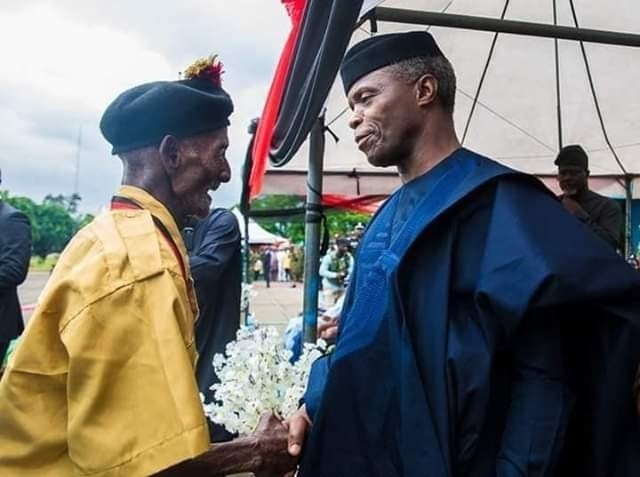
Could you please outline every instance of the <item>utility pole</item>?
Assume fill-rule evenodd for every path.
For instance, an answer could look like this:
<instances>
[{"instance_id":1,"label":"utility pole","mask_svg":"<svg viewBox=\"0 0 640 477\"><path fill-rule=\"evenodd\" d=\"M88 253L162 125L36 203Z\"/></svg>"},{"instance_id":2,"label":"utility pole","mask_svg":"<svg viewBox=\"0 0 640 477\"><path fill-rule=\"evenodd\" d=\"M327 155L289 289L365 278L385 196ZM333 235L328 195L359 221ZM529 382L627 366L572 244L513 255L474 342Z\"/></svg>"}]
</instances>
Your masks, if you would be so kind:
<instances>
[{"instance_id":1,"label":"utility pole","mask_svg":"<svg viewBox=\"0 0 640 477\"><path fill-rule=\"evenodd\" d=\"M80 156L82 141L82 126L80 126L78 131L76 155L75 170L73 189L73 195L79 195L79 176L80 160Z\"/></svg>"}]
</instances>

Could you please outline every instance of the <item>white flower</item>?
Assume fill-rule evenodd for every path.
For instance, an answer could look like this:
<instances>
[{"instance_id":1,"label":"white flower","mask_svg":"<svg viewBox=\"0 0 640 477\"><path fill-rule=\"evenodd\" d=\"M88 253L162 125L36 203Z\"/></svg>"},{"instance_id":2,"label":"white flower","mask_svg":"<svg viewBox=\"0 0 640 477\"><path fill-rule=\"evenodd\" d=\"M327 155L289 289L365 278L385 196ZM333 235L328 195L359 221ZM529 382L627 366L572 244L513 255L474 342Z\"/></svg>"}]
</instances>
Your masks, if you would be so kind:
<instances>
[{"instance_id":1,"label":"white flower","mask_svg":"<svg viewBox=\"0 0 640 477\"><path fill-rule=\"evenodd\" d=\"M251 329L244 327L237 331L237 339L227 345L225 355L215 355L212 365L221 382L210 387L214 392L214 403L203 403L203 409L208 418L224 427L231 433L248 434L256 427L261 414L270 411L285 417L290 415L297 409L299 400L304 393L311 365L316 359L324 354L326 343L320 339L317 344L305 344L300 358L294 365L289 362L292 355L291 351L285 348L282 339L275 328L271 327Z\"/></svg>"},{"instance_id":2,"label":"white flower","mask_svg":"<svg viewBox=\"0 0 640 477\"><path fill-rule=\"evenodd\" d=\"M241 302L240 300L241 311L245 310L249 307L250 299L253 297L257 296L257 292L253 291L253 285L245 283L243 282L241 292Z\"/></svg>"}]
</instances>

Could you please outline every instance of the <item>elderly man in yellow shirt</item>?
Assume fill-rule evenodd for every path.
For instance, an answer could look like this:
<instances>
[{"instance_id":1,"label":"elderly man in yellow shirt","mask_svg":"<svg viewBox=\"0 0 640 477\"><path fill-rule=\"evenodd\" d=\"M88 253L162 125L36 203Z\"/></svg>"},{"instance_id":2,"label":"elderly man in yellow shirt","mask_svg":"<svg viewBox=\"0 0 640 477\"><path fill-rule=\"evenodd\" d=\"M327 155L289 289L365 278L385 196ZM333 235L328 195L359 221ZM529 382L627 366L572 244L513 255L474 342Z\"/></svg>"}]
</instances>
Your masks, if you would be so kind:
<instances>
[{"instance_id":1,"label":"elderly man in yellow shirt","mask_svg":"<svg viewBox=\"0 0 640 477\"><path fill-rule=\"evenodd\" d=\"M186 71L186 79L170 82L155 82L134 87L117 97L102 116L101 131L123 163L123 185L112 199L111 208L78 233L64 251L0 383L0 476L89 476L102 477L158 475L211 475L251 471L270 475L289 471L295 463L286 456L286 429L275 417L265 417L254 435L211 447L194 374L195 361L194 322L198 312L186 252L179 230L188 215L206 216L210 205L209 193L231 177L226 157L228 117L233 109L232 101L220 84L221 65L213 58L198 61Z\"/></svg>"}]
</instances>

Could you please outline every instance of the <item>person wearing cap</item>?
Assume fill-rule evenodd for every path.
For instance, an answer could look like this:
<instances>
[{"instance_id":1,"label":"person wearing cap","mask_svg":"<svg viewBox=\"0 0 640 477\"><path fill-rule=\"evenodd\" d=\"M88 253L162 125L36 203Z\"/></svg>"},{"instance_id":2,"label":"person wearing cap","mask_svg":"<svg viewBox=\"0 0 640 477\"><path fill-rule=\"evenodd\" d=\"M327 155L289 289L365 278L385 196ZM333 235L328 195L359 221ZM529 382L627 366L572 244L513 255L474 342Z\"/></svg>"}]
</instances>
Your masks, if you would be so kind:
<instances>
[{"instance_id":1,"label":"person wearing cap","mask_svg":"<svg viewBox=\"0 0 640 477\"><path fill-rule=\"evenodd\" d=\"M286 430L274 416L264 416L254 435L211 447L194 372L197 355L194 340L194 324L198 311L187 255L179 230L189 215L206 216L210 205L209 193L231 178L226 156L228 118L233 109L232 100L220 85L221 64L213 57L196 62L186 72L184 80L147 83L125 91L108 106L99 124L103 134L123 163L122 185L112 199L110 210L100 215L75 236L63 252L0 382L0 475L25 477L87 475L98 477L164 475L206 476L249 471L282 473L293 465L286 455Z\"/></svg>"},{"instance_id":2,"label":"person wearing cap","mask_svg":"<svg viewBox=\"0 0 640 477\"><path fill-rule=\"evenodd\" d=\"M360 243L363 234L365 229L365 225L359 222L354 227L352 232L349 237L349 243L351 254L355 254Z\"/></svg>"},{"instance_id":3,"label":"person wearing cap","mask_svg":"<svg viewBox=\"0 0 640 477\"><path fill-rule=\"evenodd\" d=\"M319 274L323 279L322 283L324 300L324 308L331 308L345 292L345 286L348 281L353 269L354 262L353 257L349 251L349 240L343 237L336 238L336 249L328 251L326 255L322 259L319 270Z\"/></svg>"},{"instance_id":4,"label":"person wearing cap","mask_svg":"<svg viewBox=\"0 0 640 477\"><path fill-rule=\"evenodd\" d=\"M403 185L384 203L364 233L342 312L335 351L314 363L301 408L288 419L290 453L297 456L305 446L298 476L552 476L640 476L640 430L635 415L631 388L640 357L640 277L580 221L568 220L560 202L536 178L515 171L460 146L453 120L456 81L453 68L430 34L424 31L374 36L350 48L340 70L352 115L350 122L358 147L375 167L396 167Z\"/></svg>"},{"instance_id":5,"label":"person wearing cap","mask_svg":"<svg viewBox=\"0 0 640 477\"><path fill-rule=\"evenodd\" d=\"M560 198L565 209L587 225L596 234L615 249L621 250L623 246L622 241L623 216L621 208L615 201L590 190L588 182L589 172L587 154L580 145L569 145L562 148L556 158L554 163L558 168L558 181L563 193Z\"/></svg>"}]
</instances>

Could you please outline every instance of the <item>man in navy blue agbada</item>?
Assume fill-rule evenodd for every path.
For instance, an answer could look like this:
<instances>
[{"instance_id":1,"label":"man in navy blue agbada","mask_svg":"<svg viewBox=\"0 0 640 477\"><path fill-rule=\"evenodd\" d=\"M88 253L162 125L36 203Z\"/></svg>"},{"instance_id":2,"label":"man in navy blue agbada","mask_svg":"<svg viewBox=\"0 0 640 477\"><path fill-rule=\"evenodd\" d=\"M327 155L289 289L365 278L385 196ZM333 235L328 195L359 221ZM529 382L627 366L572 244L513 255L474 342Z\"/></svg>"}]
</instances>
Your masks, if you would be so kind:
<instances>
[{"instance_id":1,"label":"man in navy blue agbada","mask_svg":"<svg viewBox=\"0 0 640 477\"><path fill-rule=\"evenodd\" d=\"M461 147L453 123L455 76L452 67L428 32L413 32L373 37L354 46L344 58L341 74L353 116L350 121L358 146L373 166L396 166L404 184L376 214L361 243L333 354L314 363L302 408L289 419L289 453L302 453L301 477L486 476L640 476L640 437L632 393L634 374L640 359L640 276L577 219L565 211L555 197L536 180Z\"/></svg>"}]
</instances>

